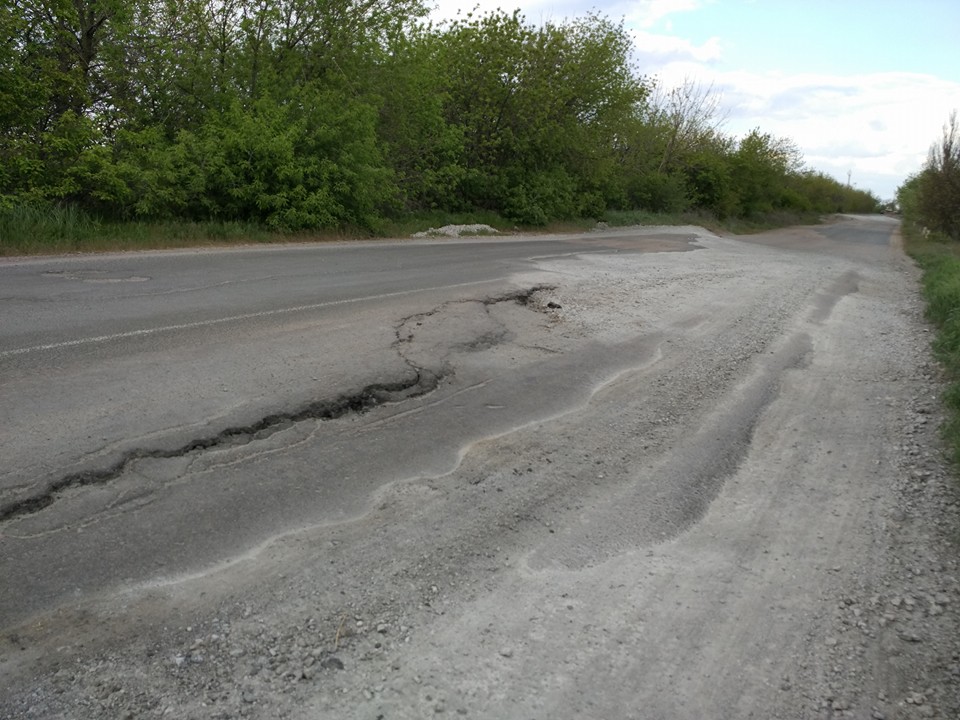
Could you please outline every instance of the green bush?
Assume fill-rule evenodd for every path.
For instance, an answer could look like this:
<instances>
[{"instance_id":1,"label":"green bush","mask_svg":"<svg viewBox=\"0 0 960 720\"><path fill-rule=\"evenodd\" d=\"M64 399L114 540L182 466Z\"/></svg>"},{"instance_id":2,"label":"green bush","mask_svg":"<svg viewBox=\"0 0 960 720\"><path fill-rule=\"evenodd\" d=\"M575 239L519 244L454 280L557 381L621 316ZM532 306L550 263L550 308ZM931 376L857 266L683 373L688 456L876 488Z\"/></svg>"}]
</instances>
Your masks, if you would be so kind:
<instances>
[{"instance_id":1,"label":"green bush","mask_svg":"<svg viewBox=\"0 0 960 720\"><path fill-rule=\"evenodd\" d=\"M628 197L635 207L657 213L677 213L682 212L688 208L690 203L684 178L679 175L653 172L647 174L643 174L633 179L628 188Z\"/></svg>"}]
</instances>

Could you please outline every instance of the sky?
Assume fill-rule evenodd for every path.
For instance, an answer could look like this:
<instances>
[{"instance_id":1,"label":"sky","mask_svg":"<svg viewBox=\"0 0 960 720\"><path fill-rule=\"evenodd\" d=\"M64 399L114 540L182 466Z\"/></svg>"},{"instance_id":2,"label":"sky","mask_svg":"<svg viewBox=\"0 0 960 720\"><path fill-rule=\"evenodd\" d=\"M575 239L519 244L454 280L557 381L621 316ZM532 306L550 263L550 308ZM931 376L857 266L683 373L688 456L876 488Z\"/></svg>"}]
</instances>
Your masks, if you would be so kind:
<instances>
[{"instance_id":1,"label":"sky","mask_svg":"<svg viewBox=\"0 0 960 720\"><path fill-rule=\"evenodd\" d=\"M739 138L755 128L775 136L789 138L802 150L807 166L887 200L894 198L897 187L911 174L922 169L930 147L940 136L952 110L960 111L960 0L513 0L481 0L475 4L480 11L520 9L531 24L558 23L594 11L623 23L634 40L637 72L655 78L666 90L693 81L720 95L723 132ZM474 5L453 0L436 0L434 20L450 19Z\"/></svg>"}]
</instances>

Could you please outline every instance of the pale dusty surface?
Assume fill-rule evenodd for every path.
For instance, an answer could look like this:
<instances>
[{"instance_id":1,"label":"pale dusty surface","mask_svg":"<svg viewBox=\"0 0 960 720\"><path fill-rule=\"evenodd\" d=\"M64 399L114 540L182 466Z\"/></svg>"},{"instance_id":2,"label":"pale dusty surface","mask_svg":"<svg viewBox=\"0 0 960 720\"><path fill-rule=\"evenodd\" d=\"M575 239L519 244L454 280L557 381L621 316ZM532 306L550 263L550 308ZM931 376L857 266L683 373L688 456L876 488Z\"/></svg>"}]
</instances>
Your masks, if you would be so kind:
<instances>
[{"instance_id":1,"label":"pale dusty surface","mask_svg":"<svg viewBox=\"0 0 960 720\"><path fill-rule=\"evenodd\" d=\"M465 225L446 225L439 228L431 228L425 231L414 233L412 237L417 238L424 238L442 236L453 237L455 238L464 235L489 234L496 234L497 230L491 226L484 224L469 224Z\"/></svg>"},{"instance_id":2,"label":"pale dusty surface","mask_svg":"<svg viewBox=\"0 0 960 720\"><path fill-rule=\"evenodd\" d=\"M747 242L699 233L701 249L686 253L598 254L546 260L512 283L520 289L547 285L524 300L463 297L396 321L396 342L403 360L444 378L434 392L335 420L302 420L265 438L180 460L134 467L121 483L175 475L179 487L225 479L253 494L257 478L334 468L339 447L369 447L371 456L336 471L338 481L370 488L331 511L308 508L283 533L186 576L146 578L6 627L0 651L1 717L350 718L876 718L960 718L960 649L955 487L937 449L940 383L917 293L917 272L891 240L890 245L839 241L835 226L771 234ZM2 528L7 536L61 532L42 511ZM881 238L895 228L878 219L840 224ZM425 415L446 420L450 435L432 436L417 423ZM538 401L525 407L521 387L543 389ZM406 437L410 452L382 457Z\"/></svg>"}]
</instances>

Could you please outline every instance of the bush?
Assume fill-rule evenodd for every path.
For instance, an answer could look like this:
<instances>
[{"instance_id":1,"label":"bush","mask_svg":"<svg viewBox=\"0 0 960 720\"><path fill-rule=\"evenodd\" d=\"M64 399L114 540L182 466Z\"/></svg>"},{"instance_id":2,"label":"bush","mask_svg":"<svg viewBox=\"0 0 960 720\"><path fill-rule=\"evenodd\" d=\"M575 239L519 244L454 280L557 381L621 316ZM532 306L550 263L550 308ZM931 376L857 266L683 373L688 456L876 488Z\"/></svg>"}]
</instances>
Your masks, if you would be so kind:
<instances>
[{"instance_id":1,"label":"bush","mask_svg":"<svg viewBox=\"0 0 960 720\"><path fill-rule=\"evenodd\" d=\"M635 207L657 213L677 213L682 212L688 208L690 204L684 179L680 175L652 172L635 178L628 189L628 197Z\"/></svg>"}]
</instances>

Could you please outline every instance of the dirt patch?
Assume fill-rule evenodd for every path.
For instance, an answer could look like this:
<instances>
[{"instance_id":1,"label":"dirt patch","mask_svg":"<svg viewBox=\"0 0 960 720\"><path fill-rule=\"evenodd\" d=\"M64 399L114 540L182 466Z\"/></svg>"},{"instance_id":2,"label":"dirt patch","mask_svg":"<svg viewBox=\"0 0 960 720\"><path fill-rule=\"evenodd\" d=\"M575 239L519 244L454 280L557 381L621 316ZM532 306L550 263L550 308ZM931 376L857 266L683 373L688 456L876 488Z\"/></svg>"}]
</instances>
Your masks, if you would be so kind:
<instances>
[{"instance_id":1,"label":"dirt patch","mask_svg":"<svg viewBox=\"0 0 960 720\"><path fill-rule=\"evenodd\" d=\"M458 238L463 236L494 235L498 234L497 230L491 226L484 224L463 224L461 225L448 225L437 228L431 228L425 231L414 233L411 237L418 238L430 238L445 237Z\"/></svg>"}]
</instances>

